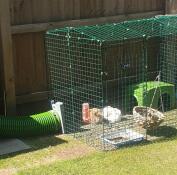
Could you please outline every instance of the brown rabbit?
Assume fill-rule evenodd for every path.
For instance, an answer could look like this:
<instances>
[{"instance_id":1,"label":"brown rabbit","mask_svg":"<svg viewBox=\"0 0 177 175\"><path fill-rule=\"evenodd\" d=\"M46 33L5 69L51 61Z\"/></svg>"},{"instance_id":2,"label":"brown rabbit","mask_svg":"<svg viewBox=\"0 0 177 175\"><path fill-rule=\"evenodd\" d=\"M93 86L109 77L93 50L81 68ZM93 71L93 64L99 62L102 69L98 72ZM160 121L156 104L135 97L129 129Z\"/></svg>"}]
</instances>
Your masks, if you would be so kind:
<instances>
[{"instance_id":1,"label":"brown rabbit","mask_svg":"<svg viewBox=\"0 0 177 175\"><path fill-rule=\"evenodd\" d=\"M103 119L103 117L101 109L95 108L91 108L93 109L90 109L89 113L90 111L90 119L92 124L98 124L102 123Z\"/></svg>"}]
</instances>

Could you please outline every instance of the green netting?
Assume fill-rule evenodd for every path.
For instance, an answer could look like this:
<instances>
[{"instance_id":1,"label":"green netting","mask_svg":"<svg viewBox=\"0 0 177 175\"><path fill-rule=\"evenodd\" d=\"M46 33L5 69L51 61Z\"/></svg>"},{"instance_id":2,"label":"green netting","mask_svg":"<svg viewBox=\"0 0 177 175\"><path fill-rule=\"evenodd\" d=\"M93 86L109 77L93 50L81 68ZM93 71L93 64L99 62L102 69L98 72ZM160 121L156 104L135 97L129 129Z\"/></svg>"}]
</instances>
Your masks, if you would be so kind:
<instances>
[{"instance_id":1,"label":"green netting","mask_svg":"<svg viewBox=\"0 0 177 175\"><path fill-rule=\"evenodd\" d=\"M45 36L46 50L50 79L50 86L52 93L51 99L64 102L65 112L65 130L69 133L74 133L76 137L84 139L91 145L104 149L109 149L126 144L130 144L134 141L153 137L160 134L159 128L167 128L164 133L170 133L168 129L172 127L175 131L176 125L176 113L174 109L176 108L177 66L177 16L157 16L153 18L127 21L119 23L76 27L69 27L58 29L48 31ZM143 123L144 127L140 126L134 118L133 110L136 105L143 106L144 108L151 107L164 113L166 116L161 125L157 126L160 122L154 122L154 127L149 135L147 125ZM90 123L85 124L83 120L82 107L82 103L89 103L90 107ZM119 109L122 114L120 123L118 114L113 115L115 120L111 119L109 115L105 116L103 111L107 110L107 106ZM107 138L110 136L115 135L115 131L119 135L125 132L130 133L125 140L119 140L119 143L113 145L113 140ZM145 122L149 123L148 112L146 109ZM148 126L152 126L151 122Z\"/></svg>"},{"instance_id":2,"label":"green netting","mask_svg":"<svg viewBox=\"0 0 177 175\"><path fill-rule=\"evenodd\" d=\"M95 40L102 42L120 41L128 39L139 38L148 38L158 36L160 37L162 35L162 31L166 34L167 34L175 31L172 29L177 28L176 26L175 26L177 18L176 16L168 16L170 17L164 16L156 16L158 17L147 19L135 20L127 21L119 23L108 24L91 26L84 26L75 28L73 27L69 28L59 29L48 31L47 35L48 34L55 35L60 35L60 32L73 32L79 34L80 34L82 39Z\"/></svg>"}]
</instances>

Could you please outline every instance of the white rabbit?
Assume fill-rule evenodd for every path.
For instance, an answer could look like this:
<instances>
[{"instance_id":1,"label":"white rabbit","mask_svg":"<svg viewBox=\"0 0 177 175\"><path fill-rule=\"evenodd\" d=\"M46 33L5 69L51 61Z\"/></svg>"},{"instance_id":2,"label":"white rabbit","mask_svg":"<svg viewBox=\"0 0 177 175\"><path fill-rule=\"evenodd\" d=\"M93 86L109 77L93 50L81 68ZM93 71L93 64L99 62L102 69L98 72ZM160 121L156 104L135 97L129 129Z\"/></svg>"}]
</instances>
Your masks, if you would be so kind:
<instances>
[{"instance_id":1,"label":"white rabbit","mask_svg":"<svg viewBox=\"0 0 177 175\"><path fill-rule=\"evenodd\" d=\"M121 120L121 111L119 109L111 107L112 106L108 106L104 108L103 111L103 115L104 119L109 121L109 123L111 123L120 122Z\"/></svg>"}]
</instances>

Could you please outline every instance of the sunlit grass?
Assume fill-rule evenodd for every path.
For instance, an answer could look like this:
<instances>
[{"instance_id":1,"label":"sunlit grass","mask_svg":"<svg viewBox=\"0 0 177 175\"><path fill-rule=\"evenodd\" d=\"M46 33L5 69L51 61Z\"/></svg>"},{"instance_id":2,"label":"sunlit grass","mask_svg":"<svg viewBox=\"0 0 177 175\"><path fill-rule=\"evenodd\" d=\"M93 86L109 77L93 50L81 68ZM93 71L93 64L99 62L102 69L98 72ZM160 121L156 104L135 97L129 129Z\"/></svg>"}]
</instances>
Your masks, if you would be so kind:
<instances>
[{"instance_id":1,"label":"sunlit grass","mask_svg":"<svg viewBox=\"0 0 177 175\"><path fill-rule=\"evenodd\" d=\"M27 174L34 175L32 174L46 175L50 174L55 175L95 175L116 175L120 174L124 175L128 174L129 175L162 175L162 174L166 175L177 174L177 138L175 138L157 142L152 144L146 144L138 146L134 146L129 148L120 149L115 151L108 152L88 151L88 153L80 157L76 157L69 155L67 160L67 153L65 159L59 157L55 157L56 153L61 153L71 149L71 150L75 147L81 148L83 144L69 137L63 136L59 138L49 137L35 139L31 139L25 140L34 148L30 152L14 155L7 157L1 157L0 164L0 170L9 170L8 173L11 174ZM91 149L85 146L84 149Z\"/></svg>"}]
</instances>

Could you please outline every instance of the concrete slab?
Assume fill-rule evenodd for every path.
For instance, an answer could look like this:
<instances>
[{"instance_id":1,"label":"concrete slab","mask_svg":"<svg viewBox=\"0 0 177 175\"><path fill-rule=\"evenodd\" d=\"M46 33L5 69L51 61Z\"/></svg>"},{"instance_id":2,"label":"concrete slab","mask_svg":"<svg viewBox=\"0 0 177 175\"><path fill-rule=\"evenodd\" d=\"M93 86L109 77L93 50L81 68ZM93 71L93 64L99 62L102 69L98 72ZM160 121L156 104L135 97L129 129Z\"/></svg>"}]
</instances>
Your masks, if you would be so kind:
<instances>
[{"instance_id":1,"label":"concrete slab","mask_svg":"<svg viewBox=\"0 0 177 175\"><path fill-rule=\"evenodd\" d=\"M25 144L25 143L18 139L7 139L1 140L0 138L0 156L4 155L18 152L30 149L31 147Z\"/></svg>"}]
</instances>

